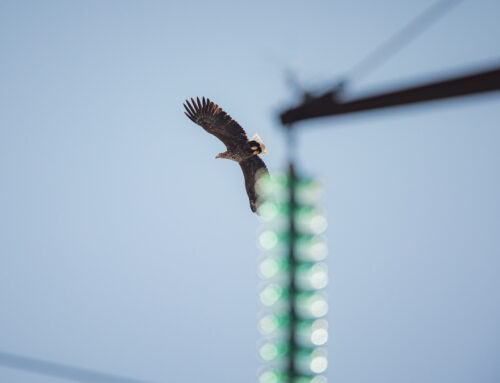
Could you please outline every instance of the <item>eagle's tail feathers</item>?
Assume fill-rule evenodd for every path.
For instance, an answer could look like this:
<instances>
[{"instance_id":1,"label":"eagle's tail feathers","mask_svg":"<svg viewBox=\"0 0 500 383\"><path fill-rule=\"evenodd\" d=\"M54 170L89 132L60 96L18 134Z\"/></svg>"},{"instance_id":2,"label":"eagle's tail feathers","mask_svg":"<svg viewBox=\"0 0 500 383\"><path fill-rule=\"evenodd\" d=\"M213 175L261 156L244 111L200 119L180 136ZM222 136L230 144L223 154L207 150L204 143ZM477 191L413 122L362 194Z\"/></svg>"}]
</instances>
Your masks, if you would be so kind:
<instances>
[{"instance_id":1,"label":"eagle's tail feathers","mask_svg":"<svg viewBox=\"0 0 500 383\"><path fill-rule=\"evenodd\" d=\"M266 150L266 146L263 142L259 135L257 133L250 139L257 142L260 144L262 151L260 154L267 154Z\"/></svg>"}]
</instances>

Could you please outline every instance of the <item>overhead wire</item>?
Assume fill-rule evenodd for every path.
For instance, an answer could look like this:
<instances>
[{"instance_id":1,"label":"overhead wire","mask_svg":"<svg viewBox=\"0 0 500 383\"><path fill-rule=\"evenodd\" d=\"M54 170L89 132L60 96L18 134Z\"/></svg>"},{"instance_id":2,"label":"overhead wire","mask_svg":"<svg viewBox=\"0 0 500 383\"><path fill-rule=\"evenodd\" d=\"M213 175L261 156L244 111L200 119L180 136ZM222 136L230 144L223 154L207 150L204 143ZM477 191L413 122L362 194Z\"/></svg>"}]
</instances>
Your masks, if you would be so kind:
<instances>
[{"instance_id":1,"label":"overhead wire","mask_svg":"<svg viewBox=\"0 0 500 383\"><path fill-rule=\"evenodd\" d=\"M395 54L420 34L422 33L435 22L446 14L463 0L438 0L432 4L387 40L378 46L360 61L353 66L347 74L344 82L358 81L363 78L368 76L372 72L390 59Z\"/></svg>"},{"instance_id":2,"label":"overhead wire","mask_svg":"<svg viewBox=\"0 0 500 383\"><path fill-rule=\"evenodd\" d=\"M0 352L0 367L5 367L18 370L50 376L73 381L92 383L147 383L144 381L120 376L67 365L47 361L29 357L22 356L4 352Z\"/></svg>"}]
</instances>

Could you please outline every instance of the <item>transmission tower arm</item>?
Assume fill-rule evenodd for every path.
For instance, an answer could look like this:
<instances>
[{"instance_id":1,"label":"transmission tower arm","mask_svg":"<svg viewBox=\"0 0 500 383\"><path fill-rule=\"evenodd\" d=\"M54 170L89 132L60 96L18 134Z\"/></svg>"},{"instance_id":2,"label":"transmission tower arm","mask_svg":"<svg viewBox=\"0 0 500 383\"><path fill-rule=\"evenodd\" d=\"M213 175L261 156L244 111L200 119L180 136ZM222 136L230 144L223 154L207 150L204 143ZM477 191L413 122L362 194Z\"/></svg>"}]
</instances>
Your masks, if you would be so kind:
<instances>
[{"instance_id":1,"label":"transmission tower arm","mask_svg":"<svg viewBox=\"0 0 500 383\"><path fill-rule=\"evenodd\" d=\"M299 106L284 111L280 116L282 124L287 125L300 121L321 117L341 115L379 109L445 99L488 92L500 91L500 66L492 69L461 76L388 92L343 102L338 92L330 91L318 97L310 98Z\"/></svg>"}]
</instances>

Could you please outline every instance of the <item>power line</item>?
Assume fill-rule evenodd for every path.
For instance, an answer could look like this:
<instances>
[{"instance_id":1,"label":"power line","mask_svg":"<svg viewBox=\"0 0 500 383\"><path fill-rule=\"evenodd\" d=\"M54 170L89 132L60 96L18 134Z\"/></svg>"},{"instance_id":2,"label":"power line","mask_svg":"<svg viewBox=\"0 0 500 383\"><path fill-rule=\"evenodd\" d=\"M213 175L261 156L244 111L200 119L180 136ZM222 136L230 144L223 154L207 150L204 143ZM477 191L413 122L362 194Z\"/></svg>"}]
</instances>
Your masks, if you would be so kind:
<instances>
[{"instance_id":1,"label":"power line","mask_svg":"<svg viewBox=\"0 0 500 383\"><path fill-rule=\"evenodd\" d=\"M347 80L358 80L366 76L380 66L400 50L412 40L420 34L441 17L463 0L438 0L425 10L399 31L373 50L363 59L353 66L347 75Z\"/></svg>"},{"instance_id":2,"label":"power line","mask_svg":"<svg viewBox=\"0 0 500 383\"><path fill-rule=\"evenodd\" d=\"M19 370L46 375L79 382L98 383L146 383L145 381L123 377L116 375L98 372L86 369L79 368L28 357L21 356L4 352L0 352L0 366L6 367Z\"/></svg>"}]
</instances>

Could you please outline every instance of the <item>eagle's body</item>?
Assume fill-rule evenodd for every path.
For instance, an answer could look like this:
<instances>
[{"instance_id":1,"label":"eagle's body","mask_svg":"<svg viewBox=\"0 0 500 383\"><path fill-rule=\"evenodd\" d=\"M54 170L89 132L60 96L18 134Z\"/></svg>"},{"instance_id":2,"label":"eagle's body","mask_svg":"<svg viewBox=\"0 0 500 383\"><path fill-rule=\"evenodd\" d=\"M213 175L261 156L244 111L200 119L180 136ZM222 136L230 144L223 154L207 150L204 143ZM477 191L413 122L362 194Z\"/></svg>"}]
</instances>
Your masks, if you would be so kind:
<instances>
[{"instance_id":1,"label":"eagle's body","mask_svg":"<svg viewBox=\"0 0 500 383\"><path fill-rule=\"evenodd\" d=\"M257 198L255 188L256 180L263 174L268 173L267 169L263 161L258 156L258 154L266 154L265 146L258 135L254 135L249 141L243 128L220 108L208 99L203 98L201 99L187 101L184 105L187 117L221 140L227 147L226 151L218 154L215 158L223 158L235 161L239 163L244 175L246 189L249 199L251 210L256 213L257 207Z\"/></svg>"},{"instance_id":2,"label":"eagle's body","mask_svg":"<svg viewBox=\"0 0 500 383\"><path fill-rule=\"evenodd\" d=\"M253 151L248 142L229 147L227 151L217 154L216 158L222 158L232 160L238 162L243 161L255 155L254 153L256 150L255 148Z\"/></svg>"}]
</instances>

